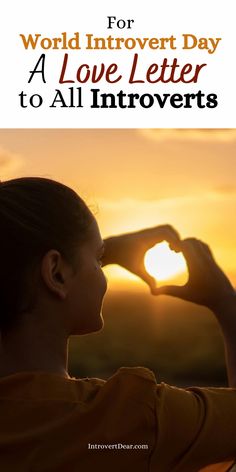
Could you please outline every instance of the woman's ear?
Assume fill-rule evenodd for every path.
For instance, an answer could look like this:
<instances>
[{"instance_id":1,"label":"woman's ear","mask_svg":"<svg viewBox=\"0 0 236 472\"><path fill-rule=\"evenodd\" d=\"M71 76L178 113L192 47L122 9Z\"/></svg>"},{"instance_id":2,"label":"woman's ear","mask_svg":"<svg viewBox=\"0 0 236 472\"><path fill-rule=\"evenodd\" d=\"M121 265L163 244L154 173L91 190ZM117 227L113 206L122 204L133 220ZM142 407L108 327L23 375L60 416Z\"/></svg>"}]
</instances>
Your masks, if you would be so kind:
<instances>
[{"instance_id":1,"label":"woman's ear","mask_svg":"<svg viewBox=\"0 0 236 472\"><path fill-rule=\"evenodd\" d=\"M63 300L67 297L68 291L68 277L71 272L68 265L63 258L60 253L56 250L49 250L44 256L41 263L41 275L44 282L47 287L54 295Z\"/></svg>"}]
</instances>

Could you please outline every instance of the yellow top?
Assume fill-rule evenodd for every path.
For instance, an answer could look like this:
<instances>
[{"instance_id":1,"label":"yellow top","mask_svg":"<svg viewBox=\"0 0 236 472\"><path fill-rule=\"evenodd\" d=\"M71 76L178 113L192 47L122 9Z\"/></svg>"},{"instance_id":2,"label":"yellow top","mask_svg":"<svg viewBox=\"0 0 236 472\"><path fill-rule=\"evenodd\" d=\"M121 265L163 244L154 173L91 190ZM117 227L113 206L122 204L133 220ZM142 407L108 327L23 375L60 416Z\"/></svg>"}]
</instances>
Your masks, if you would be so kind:
<instances>
[{"instance_id":1,"label":"yellow top","mask_svg":"<svg viewBox=\"0 0 236 472\"><path fill-rule=\"evenodd\" d=\"M164 384L157 384L154 374L148 369L142 367L128 368L122 367L106 381L95 378L64 378L59 375L40 372L24 372L0 378L0 471L9 472L90 472L191 472L198 471L203 465L236 459L236 389L216 388L199 388L181 389ZM216 472L229 470L230 463L208 469Z\"/></svg>"}]
</instances>

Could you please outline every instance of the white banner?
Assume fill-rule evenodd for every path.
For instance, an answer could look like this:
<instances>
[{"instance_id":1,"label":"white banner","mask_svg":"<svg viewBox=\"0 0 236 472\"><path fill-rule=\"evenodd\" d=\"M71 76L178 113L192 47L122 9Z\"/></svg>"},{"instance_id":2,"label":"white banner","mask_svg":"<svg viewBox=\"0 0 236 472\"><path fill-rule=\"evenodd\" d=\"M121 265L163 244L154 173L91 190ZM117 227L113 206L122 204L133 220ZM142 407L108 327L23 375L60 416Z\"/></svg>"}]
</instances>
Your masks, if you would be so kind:
<instances>
[{"instance_id":1,"label":"white banner","mask_svg":"<svg viewBox=\"0 0 236 472\"><path fill-rule=\"evenodd\" d=\"M67 2L55 0L35 2L24 0L17 2L10 0L2 7L1 44L1 76L0 81L1 105L0 128L235 128L235 58L234 5L233 1L220 2L200 0L194 3L187 0L163 2L148 0L144 3L123 0L116 4L106 0L84 3L73 0Z\"/></svg>"}]
</instances>

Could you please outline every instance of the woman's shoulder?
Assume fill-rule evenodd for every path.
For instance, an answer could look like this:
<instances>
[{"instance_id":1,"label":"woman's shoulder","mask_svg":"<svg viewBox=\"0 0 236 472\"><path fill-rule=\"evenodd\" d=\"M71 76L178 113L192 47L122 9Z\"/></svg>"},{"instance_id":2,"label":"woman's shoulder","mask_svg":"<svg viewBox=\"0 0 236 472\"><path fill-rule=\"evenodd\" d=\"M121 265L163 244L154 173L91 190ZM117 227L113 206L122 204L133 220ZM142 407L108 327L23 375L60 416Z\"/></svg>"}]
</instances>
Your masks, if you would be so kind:
<instances>
[{"instance_id":1,"label":"woman's shoulder","mask_svg":"<svg viewBox=\"0 0 236 472\"><path fill-rule=\"evenodd\" d=\"M109 398L119 398L119 401L132 401L135 399L142 402L153 403L157 385L156 379L154 374L149 368L137 366L139 367L121 367L112 375L108 379L92 378L81 379L84 386L87 391L90 391L90 395L95 396L100 399Z\"/></svg>"},{"instance_id":2,"label":"woman's shoulder","mask_svg":"<svg viewBox=\"0 0 236 472\"><path fill-rule=\"evenodd\" d=\"M155 375L153 371L148 368L140 366L135 367L121 367L116 370L116 372L106 379L95 377L91 377L81 378L71 377L71 379L77 382L82 381L89 384L96 385L103 387L108 384L110 385L114 383L121 382L132 381L130 380L137 381L150 381L156 385L157 384Z\"/></svg>"},{"instance_id":3,"label":"woman's shoulder","mask_svg":"<svg viewBox=\"0 0 236 472\"><path fill-rule=\"evenodd\" d=\"M112 375L106 379L95 377L78 378L76 377L65 377L44 372L23 372L0 379L0 399L7 399L12 402L17 400L28 401L61 401L70 401L82 403L90 405L94 402L100 404L100 402L110 403L112 398L115 403L130 404L137 403L154 407L157 384L154 373L149 368L137 366L139 367L121 367Z\"/></svg>"},{"instance_id":4,"label":"woman's shoulder","mask_svg":"<svg viewBox=\"0 0 236 472\"><path fill-rule=\"evenodd\" d=\"M154 382L156 385L156 378L154 373L148 368L140 366L136 366L138 367L121 367L116 371L114 375L113 375L107 380L111 381L115 378L131 378L136 379L136 378Z\"/></svg>"}]
</instances>

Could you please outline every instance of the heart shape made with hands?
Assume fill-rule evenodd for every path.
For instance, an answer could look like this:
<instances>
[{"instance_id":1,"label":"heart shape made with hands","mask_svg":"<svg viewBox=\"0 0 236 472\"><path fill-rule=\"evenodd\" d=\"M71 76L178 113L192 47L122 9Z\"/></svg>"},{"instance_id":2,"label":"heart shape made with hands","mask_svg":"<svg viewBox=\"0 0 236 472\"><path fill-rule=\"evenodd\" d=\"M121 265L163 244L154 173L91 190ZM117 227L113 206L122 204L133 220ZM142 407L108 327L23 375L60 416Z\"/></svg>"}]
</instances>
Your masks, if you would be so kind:
<instances>
[{"instance_id":1,"label":"heart shape made with hands","mask_svg":"<svg viewBox=\"0 0 236 472\"><path fill-rule=\"evenodd\" d=\"M157 244L146 252L145 256L144 261L145 268L148 273L158 281L158 286L161 282L165 282L168 280L174 281L178 284L184 285L188 279L188 271L186 261L182 253L180 252L176 252L171 250L167 242L163 242Z\"/></svg>"}]
</instances>

